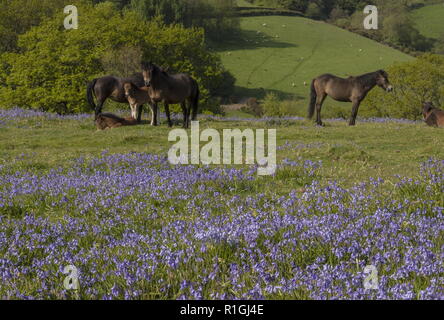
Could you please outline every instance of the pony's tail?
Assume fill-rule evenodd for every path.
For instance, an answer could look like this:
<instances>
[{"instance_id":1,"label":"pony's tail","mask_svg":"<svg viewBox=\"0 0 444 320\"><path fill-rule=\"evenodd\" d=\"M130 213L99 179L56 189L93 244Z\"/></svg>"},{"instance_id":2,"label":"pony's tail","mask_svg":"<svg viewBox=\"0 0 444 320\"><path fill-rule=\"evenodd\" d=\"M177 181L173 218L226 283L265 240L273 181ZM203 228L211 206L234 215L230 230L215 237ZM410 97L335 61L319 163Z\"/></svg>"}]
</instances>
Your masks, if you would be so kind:
<instances>
[{"instance_id":1,"label":"pony's tail","mask_svg":"<svg viewBox=\"0 0 444 320\"><path fill-rule=\"evenodd\" d=\"M315 80L317 79L314 79L311 84L310 105L309 103L308 114L308 119L312 119L312 118L314 114L317 97L317 95L315 87Z\"/></svg>"},{"instance_id":2,"label":"pony's tail","mask_svg":"<svg viewBox=\"0 0 444 320\"><path fill-rule=\"evenodd\" d=\"M198 105L200 96L200 92L199 87L197 83L198 82L195 82L196 86L196 90L195 95L192 102L192 118L191 116L192 121L196 121L197 117L198 109Z\"/></svg>"},{"instance_id":3,"label":"pony's tail","mask_svg":"<svg viewBox=\"0 0 444 320\"><path fill-rule=\"evenodd\" d=\"M95 112L96 106L94 102L93 93L93 92L95 85L97 81L97 79L94 79L88 84L87 89L87 100L90 105L93 109Z\"/></svg>"}]
</instances>

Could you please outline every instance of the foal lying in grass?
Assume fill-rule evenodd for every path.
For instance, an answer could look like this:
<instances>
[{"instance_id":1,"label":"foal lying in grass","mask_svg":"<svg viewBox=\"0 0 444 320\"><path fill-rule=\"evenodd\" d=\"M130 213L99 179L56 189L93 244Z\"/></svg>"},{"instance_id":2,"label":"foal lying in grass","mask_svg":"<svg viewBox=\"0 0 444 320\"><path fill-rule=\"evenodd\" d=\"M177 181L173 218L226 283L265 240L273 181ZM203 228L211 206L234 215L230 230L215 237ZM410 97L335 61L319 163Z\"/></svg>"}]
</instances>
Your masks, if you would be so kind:
<instances>
[{"instance_id":1,"label":"foal lying in grass","mask_svg":"<svg viewBox=\"0 0 444 320\"><path fill-rule=\"evenodd\" d=\"M96 126L98 130L104 130L108 128L117 128L117 127L134 125L138 124L137 120L133 118L122 118L110 113L102 113L97 116L97 117L95 121Z\"/></svg>"},{"instance_id":2,"label":"foal lying in grass","mask_svg":"<svg viewBox=\"0 0 444 320\"><path fill-rule=\"evenodd\" d=\"M425 121L427 125L437 127L444 127L444 111L434 107L432 103L430 102L425 102L423 106L423 113L424 121Z\"/></svg>"}]
</instances>

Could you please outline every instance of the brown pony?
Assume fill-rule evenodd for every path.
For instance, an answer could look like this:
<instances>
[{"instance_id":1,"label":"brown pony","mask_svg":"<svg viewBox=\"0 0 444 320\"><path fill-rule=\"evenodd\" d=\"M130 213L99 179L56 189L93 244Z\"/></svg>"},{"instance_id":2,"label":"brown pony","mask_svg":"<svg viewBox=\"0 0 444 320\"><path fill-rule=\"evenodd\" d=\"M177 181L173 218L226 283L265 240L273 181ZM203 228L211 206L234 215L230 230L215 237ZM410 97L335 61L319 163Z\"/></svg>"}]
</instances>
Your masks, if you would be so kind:
<instances>
[{"instance_id":1,"label":"brown pony","mask_svg":"<svg viewBox=\"0 0 444 320\"><path fill-rule=\"evenodd\" d=\"M140 87L144 86L144 81L142 73L137 73L127 78L120 78L112 76L106 76L92 80L87 87L87 101L95 111L95 117L102 113L102 109L105 102L108 98L114 101L121 103L127 103L123 87L123 83L127 82L131 82ZM140 123L142 112L142 106L138 111L138 115L134 116ZM94 99L94 95L97 101L97 105L95 104Z\"/></svg>"},{"instance_id":2,"label":"brown pony","mask_svg":"<svg viewBox=\"0 0 444 320\"><path fill-rule=\"evenodd\" d=\"M168 124L171 128L172 124L170 117L169 104L180 104L183 110L184 122L183 127L188 129L190 122L190 114L192 110L192 120L196 120L198 108L198 104L200 91L197 82L193 78L188 75L183 73L170 75L157 66L150 62L148 63L144 62L142 65L142 73L146 86L151 88L150 89L149 93L154 105L154 110L157 110L157 103L161 102L165 102L165 109L168 120ZM157 120L155 116L154 125L157 125Z\"/></svg>"},{"instance_id":3,"label":"brown pony","mask_svg":"<svg viewBox=\"0 0 444 320\"><path fill-rule=\"evenodd\" d=\"M123 126L137 125L138 123L137 119L131 118L122 118L110 113L102 113L97 116L96 115L95 123L98 130L104 130L108 128L115 128Z\"/></svg>"},{"instance_id":4,"label":"brown pony","mask_svg":"<svg viewBox=\"0 0 444 320\"><path fill-rule=\"evenodd\" d=\"M321 118L321 111L322 105L327 96L329 96L337 101L353 103L353 107L349 125L353 126L355 123L359 107L369 91L377 85L389 92L393 90L393 88L388 79L388 74L383 70L379 70L374 72L355 77L350 77L346 79L335 76L331 74L325 74L318 77L313 80L311 86L311 99L308 111L308 118L312 119L316 106L317 117L316 121L318 125L323 125Z\"/></svg>"},{"instance_id":5,"label":"brown pony","mask_svg":"<svg viewBox=\"0 0 444 320\"><path fill-rule=\"evenodd\" d=\"M153 103L150 97L150 93L151 89L150 87L137 87L134 83L130 82L126 82L123 84L125 96L129 102L132 112L133 119L137 115L141 106L145 104L149 104L151 111L151 125L155 124L155 119L157 119L157 115L158 109L153 107Z\"/></svg>"},{"instance_id":6,"label":"brown pony","mask_svg":"<svg viewBox=\"0 0 444 320\"><path fill-rule=\"evenodd\" d=\"M444 111L434 107L432 103L430 102L425 102L423 105L423 113L424 121L425 121L427 125L437 127L444 127Z\"/></svg>"}]
</instances>

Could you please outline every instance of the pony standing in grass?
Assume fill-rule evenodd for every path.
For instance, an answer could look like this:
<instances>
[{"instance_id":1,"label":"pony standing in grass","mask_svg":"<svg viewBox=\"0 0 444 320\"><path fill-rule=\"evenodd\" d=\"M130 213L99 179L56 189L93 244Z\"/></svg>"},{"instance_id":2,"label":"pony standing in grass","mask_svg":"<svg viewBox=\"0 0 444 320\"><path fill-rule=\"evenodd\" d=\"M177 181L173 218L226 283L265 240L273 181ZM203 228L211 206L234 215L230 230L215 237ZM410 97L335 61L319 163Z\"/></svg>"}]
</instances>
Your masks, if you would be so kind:
<instances>
[{"instance_id":1,"label":"pony standing in grass","mask_svg":"<svg viewBox=\"0 0 444 320\"><path fill-rule=\"evenodd\" d=\"M197 116L200 91L196 80L184 73L170 75L157 66L150 62L148 63L144 62L142 65L142 73L144 80L146 86L150 88L149 93L154 106L152 107L157 111L157 103L161 102L165 102L165 109L168 120L168 124L171 128L172 124L170 117L169 104L180 104L183 111L184 122L183 127L188 129L190 122L190 115L192 111L191 119L196 120ZM154 125L157 125L157 120L155 116L154 121Z\"/></svg>"},{"instance_id":2,"label":"pony standing in grass","mask_svg":"<svg viewBox=\"0 0 444 320\"><path fill-rule=\"evenodd\" d=\"M106 76L92 80L87 87L87 101L95 111L95 117L102 113L102 109L105 102L108 98L116 102L123 103L128 103L124 93L123 84L126 82L131 82L140 87L144 86L144 81L143 77L141 73L137 73L132 76L127 78L122 78L111 76ZM138 114L132 116L140 122L141 118L142 108L140 108ZM97 101L97 105L95 104L94 99L94 95Z\"/></svg>"},{"instance_id":3,"label":"pony standing in grass","mask_svg":"<svg viewBox=\"0 0 444 320\"><path fill-rule=\"evenodd\" d=\"M141 113L140 110L144 104L148 104L150 106L151 114L151 125L155 125L157 118L158 111L157 106L153 102L150 97L150 93L151 89L150 87L140 87L140 88L131 82L125 82L123 85L125 96L130 105L131 111L133 118L137 115ZM169 108L167 112L169 119Z\"/></svg>"},{"instance_id":4,"label":"pony standing in grass","mask_svg":"<svg viewBox=\"0 0 444 320\"><path fill-rule=\"evenodd\" d=\"M360 104L365 98L370 90L371 90L377 85L379 86L388 92L392 92L393 88L388 79L388 74L383 70L379 70L374 72L355 77L350 77L345 79L329 74L325 74L318 77L313 80L311 86L311 99L308 111L308 118L311 119L313 117L315 109L317 114L316 123L321 126L323 125L321 118L321 111L322 105L328 95L336 101L347 102L353 102L353 107L349 125L351 126L355 125L357 115Z\"/></svg>"}]
</instances>

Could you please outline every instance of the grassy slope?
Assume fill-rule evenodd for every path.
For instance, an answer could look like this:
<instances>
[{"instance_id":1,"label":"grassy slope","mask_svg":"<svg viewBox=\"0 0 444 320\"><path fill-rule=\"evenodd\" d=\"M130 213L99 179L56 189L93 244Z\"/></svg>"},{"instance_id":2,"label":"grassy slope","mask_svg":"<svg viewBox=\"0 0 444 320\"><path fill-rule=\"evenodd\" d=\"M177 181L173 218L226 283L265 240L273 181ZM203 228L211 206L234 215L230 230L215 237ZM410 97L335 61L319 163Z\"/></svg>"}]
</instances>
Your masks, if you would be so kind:
<instances>
[{"instance_id":1,"label":"grassy slope","mask_svg":"<svg viewBox=\"0 0 444 320\"><path fill-rule=\"evenodd\" d=\"M308 87L304 86L304 81L308 83L316 76L325 73L332 73L343 76L360 74L388 66L396 62L406 61L413 58L393 49L368 39L325 23L297 17L269 16L271 17L251 17L241 19L242 32L241 39L236 39L229 43L220 43L212 46L220 52L224 64L237 78L237 95L244 96L263 96L264 91L259 88L264 88L268 91L274 90L284 96L291 95L301 100L301 104L305 106L308 93Z\"/></svg>"},{"instance_id":2,"label":"grassy slope","mask_svg":"<svg viewBox=\"0 0 444 320\"><path fill-rule=\"evenodd\" d=\"M369 177L382 177L394 181L393 174L408 176L417 172L419 163L431 157L444 158L443 130L427 127L423 124L400 124L358 123L357 127L348 127L345 122L329 122L325 128L318 128L306 121L284 121L279 123L243 122L222 122L205 120L201 122L201 130L209 127L218 129L229 128L277 128L278 147L284 145L287 140L293 145L278 150L278 162L286 157L293 160L300 158L323 161L322 181L332 180L341 181L350 184ZM168 142L168 129L165 125L155 128L145 125L96 132L91 120L76 121L34 120L23 120L19 128L0 128L0 165L12 165L18 169L49 170L60 165L68 168L72 160L82 156L87 158L96 156L107 149L112 153L143 152L166 154L172 143ZM290 181L278 179L277 183L283 191L294 187ZM266 188L272 190L276 187L273 183L267 183Z\"/></svg>"},{"instance_id":3,"label":"grassy slope","mask_svg":"<svg viewBox=\"0 0 444 320\"><path fill-rule=\"evenodd\" d=\"M444 19L443 21L444 13L444 3L437 4L428 6L418 9L413 12L413 17L416 23L418 28L423 35L434 38L437 38L444 34Z\"/></svg>"}]
</instances>

